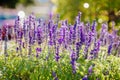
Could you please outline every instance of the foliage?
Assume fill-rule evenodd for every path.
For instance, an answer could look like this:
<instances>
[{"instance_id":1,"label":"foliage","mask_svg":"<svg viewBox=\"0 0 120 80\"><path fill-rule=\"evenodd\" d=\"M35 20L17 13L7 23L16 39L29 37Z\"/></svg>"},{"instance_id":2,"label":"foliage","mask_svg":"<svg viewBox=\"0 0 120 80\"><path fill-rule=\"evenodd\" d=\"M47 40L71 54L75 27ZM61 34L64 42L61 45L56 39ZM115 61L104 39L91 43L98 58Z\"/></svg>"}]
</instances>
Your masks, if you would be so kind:
<instances>
[{"instance_id":1,"label":"foliage","mask_svg":"<svg viewBox=\"0 0 120 80\"><path fill-rule=\"evenodd\" d=\"M88 76L88 79L90 80L94 80L98 79L103 80L111 80L115 79L116 80L120 79L120 58L112 55L107 57L106 59L97 58L97 59L92 60L88 60L84 59L82 55L81 54L77 62L77 70L76 74L73 74L72 71L70 63L69 65L70 59L69 61L69 56L66 55L66 53L61 54L64 56L58 63L54 60L54 54L51 54L51 57L47 60L46 61L45 56L41 56L45 54L46 53L41 53L39 58L37 58L33 56L30 57L26 55L27 56L20 56L16 55L14 51L12 53L8 53L11 54L6 58L6 62L3 55L0 56L0 79L3 80L21 80L52 80L55 78L52 76L52 72L54 71L59 79L60 80L72 80L74 79L79 80L83 78L85 76L83 75L89 74L88 71L89 66L94 64L93 70L92 74Z\"/></svg>"},{"instance_id":2,"label":"foliage","mask_svg":"<svg viewBox=\"0 0 120 80\"><path fill-rule=\"evenodd\" d=\"M103 60L97 59L94 61L93 62L95 65L93 72L93 73L90 77L91 80L92 80L94 76L94 79L97 78L101 80L119 80L120 78L120 66L119 68L120 64L119 66L120 58L116 57L112 55L110 56L108 56L105 60L101 59Z\"/></svg>"},{"instance_id":3,"label":"foliage","mask_svg":"<svg viewBox=\"0 0 120 80\"><path fill-rule=\"evenodd\" d=\"M98 21L102 19L102 22L106 21L110 21L109 22L114 20L118 24L120 18L120 14L119 9L120 11L120 5L119 7L120 1L118 0L96 0L98 1L94 0L73 0L75 1L71 0L59 0L56 2L57 8L57 10L60 14L62 19L67 19L71 22L73 23L73 19L75 19L75 15L77 15L77 14L80 10L83 14L82 20L87 21L91 20L89 21L91 21L95 19ZM85 8L84 9L83 4L87 2L90 5L89 8Z\"/></svg>"}]
</instances>

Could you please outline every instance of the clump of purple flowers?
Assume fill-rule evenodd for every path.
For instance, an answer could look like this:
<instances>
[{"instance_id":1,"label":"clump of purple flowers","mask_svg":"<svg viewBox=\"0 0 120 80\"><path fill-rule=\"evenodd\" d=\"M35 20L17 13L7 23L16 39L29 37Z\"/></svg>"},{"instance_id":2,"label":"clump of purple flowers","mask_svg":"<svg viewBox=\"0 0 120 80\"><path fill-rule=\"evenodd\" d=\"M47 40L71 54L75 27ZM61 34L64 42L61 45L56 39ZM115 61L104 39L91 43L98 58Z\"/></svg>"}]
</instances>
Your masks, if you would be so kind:
<instances>
[{"instance_id":1,"label":"clump of purple flowers","mask_svg":"<svg viewBox=\"0 0 120 80\"><path fill-rule=\"evenodd\" d=\"M72 25L68 25L68 21L67 20L59 21L59 17L57 16L56 22L53 18L53 15L50 15L50 17L48 20L48 21L40 19L37 20L34 15L33 13L29 16L24 19L23 24L23 25L20 24L21 20L19 16L15 21L15 25L14 30L16 35L15 36L16 44L19 46L17 46L20 50L21 54L22 52L22 48L25 48L25 46L22 46L22 43L27 44L29 48L28 53L29 55L33 53L31 51L31 47L35 45L36 43L40 46L45 43L46 44L48 44L45 46L49 46L49 50L50 49L54 47L55 57L56 61L58 61L60 57L59 54L59 49L65 49L62 51L67 50L74 49L76 54L76 61L79 57L79 55L81 48L83 51L84 49L83 54L86 60L87 59L90 57L97 58L99 54L100 48L100 47L104 46L108 46L108 55L111 54L112 50L113 47L112 47L115 42L119 42L119 37L116 33L113 27L113 32L111 33L108 32L108 24L104 23L102 25L101 31L99 35L96 30L97 26L97 22L94 20L92 24L92 26L89 22L87 23L86 24L81 21L81 11L77 16L74 24ZM59 23L61 23L61 24L58 28ZM85 46L83 50L82 46Z\"/></svg>"},{"instance_id":2,"label":"clump of purple flowers","mask_svg":"<svg viewBox=\"0 0 120 80\"><path fill-rule=\"evenodd\" d=\"M70 25L69 25L67 20L60 21L59 18L59 16L58 15L56 20L55 18L54 20L53 15L50 15L50 18L47 20L38 19L34 16L33 12L32 14L24 19L22 19L18 16L16 20L15 19L14 32L15 35L14 38L16 46L16 52L21 55L24 54L22 50L22 49L26 49L26 52L28 56L31 56L31 54L34 54L33 49L36 49L36 55L34 55L38 58L41 52L44 51L44 48L48 50L47 59L51 53L54 55L54 58L56 62L59 62L62 58L60 55L66 51L70 53L70 63L72 67L72 73L74 74L77 72L76 65L80 55L81 55L85 58L83 59L90 59L88 60L94 59L98 57L101 50L101 47L107 47L106 52L107 52L107 56L110 55L114 54L112 53L115 48L116 50L118 55L120 55L120 36L117 35L117 31L113 28L112 32L110 33L108 30L108 24L104 23L103 22L102 27L99 34L96 29L97 27L97 21L94 20L92 24L89 23L91 22L86 23L82 22L81 19L81 13L79 13L76 17L75 23ZM8 27L5 27L6 31L5 40L5 44L4 53L5 55L9 54L7 52ZM92 72L93 66L90 66L88 70L88 73L91 74ZM55 72L52 72L53 76L56 79L54 80L58 80L57 76L56 76ZM85 75L82 80L88 80L88 75ZM2 35L2 31L0 28L0 42L2 39L1 40Z\"/></svg>"}]
</instances>

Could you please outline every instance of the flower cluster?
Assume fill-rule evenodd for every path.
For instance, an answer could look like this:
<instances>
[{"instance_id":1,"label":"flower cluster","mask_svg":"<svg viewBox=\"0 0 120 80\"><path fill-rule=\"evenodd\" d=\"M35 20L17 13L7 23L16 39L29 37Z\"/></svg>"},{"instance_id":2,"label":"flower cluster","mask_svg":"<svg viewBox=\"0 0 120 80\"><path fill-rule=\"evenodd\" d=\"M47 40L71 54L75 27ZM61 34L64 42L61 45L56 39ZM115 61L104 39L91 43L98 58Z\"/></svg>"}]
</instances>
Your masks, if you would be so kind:
<instances>
[{"instance_id":1,"label":"flower cluster","mask_svg":"<svg viewBox=\"0 0 120 80\"><path fill-rule=\"evenodd\" d=\"M62 57L61 58L61 53L64 53L64 51L68 51L70 56L70 63L72 66L72 71L75 75L77 65L76 65L78 58L79 60L79 55L85 56L83 57L86 59L94 59L98 57L100 52L101 52L103 47L107 47L106 51L107 53L108 54L104 56L108 56L112 54L114 55L114 50L115 48L117 53L115 55L120 55L120 38L117 34L117 31L113 28L112 32L108 32L108 25L107 23L103 23L99 34L96 29L97 27L97 22L94 20L92 24L88 23L85 23L81 21L81 13L79 13L76 17L75 23L73 25L69 25L67 20L60 21L58 15L56 20L52 18L52 15L49 16L51 17L47 20L38 19L34 16L33 12L32 14L24 19L22 19L18 16L16 20L15 21L14 30L14 34L15 34L14 38L16 45L16 50L18 54L22 55L24 54L22 50L23 49L27 50L26 51L26 54L30 56L35 52L33 52L35 49L36 53L35 57L39 58L39 56L42 51L44 51L44 48L47 48L48 52L47 58L48 58L50 53L54 53L54 58L56 62L60 62L59 61ZM6 50L7 46L6 44L7 42L7 34L8 28L6 27L7 32L6 30L5 45L5 54L7 54ZM92 74L92 66L90 66L89 70L89 74ZM88 75L85 75L83 79L83 80L87 80ZM2 36L1 28L0 31L0 41Z\"/></svg>"}]
</instances>

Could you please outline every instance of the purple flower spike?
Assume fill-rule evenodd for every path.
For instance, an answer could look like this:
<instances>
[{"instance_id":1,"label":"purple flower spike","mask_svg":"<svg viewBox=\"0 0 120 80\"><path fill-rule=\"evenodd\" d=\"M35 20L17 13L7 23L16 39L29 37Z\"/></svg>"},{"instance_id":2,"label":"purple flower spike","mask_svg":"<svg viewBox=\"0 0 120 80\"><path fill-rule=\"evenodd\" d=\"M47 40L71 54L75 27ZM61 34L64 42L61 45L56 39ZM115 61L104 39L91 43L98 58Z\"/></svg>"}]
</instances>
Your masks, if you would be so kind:
<instances>
[{"instance_id":1,"label":"purple flower spike","mask_svg":"<svg viewBox=\"0 0 120 80\"><path fill-rule=\"evenodd\" d=\"M94 19L92 27L92 32L95 32L96 30L96 21Z\"/></svg>"},{"instance_id":2,"label":"purple flower spike","mask_svg":"<svg viewBox=\"0 0 120 80\"><path fill-rule=\"evenodd\" d=\"M77 42L76 45L76 53L77 57L76 55L76 61L79 57L79 52L81 48L82 44L81 42Z\"/></svg>"},{"instance_id":3,"label":"purple flower spike","mask_svg":"<svg viewBox=\"0 0 120 80\"><path fill-rule=\"evenodd\" d=\"M78 15L78 23L80 23L81 22L81 18L82 12L79 12Z\"/></svg>"},{"instance_id":4,"label":"purple flower spike","mask_svg":"<svg viewBox=\"0 0 120 80\"><path fill-rule=\"evenodd\" d=\"M40 48L36 48L36 57L39 57L39 53L43 50Z\"/></svg>"},{"instance_id":5,"label":"purple flower spike","mask_svg":"<svg viewBox=\"0 0 120 80\"><path fill-rule=\"evenodd\" d=\"M56 51L55 58L58 63L59 57L60 59L59 52L59 46L57 46Z\"/></svg>"},{"instance_id":6,"label":"purple flower spike","mask_svg":"<svg viewBox=\"0 0 120 80\"><path fill-rule=\"evenodd\" d=\"M55 72L53 71L52 70L52 75L54 79L55 80L59 80Z\"/></svg>"},{"instance_id":7,"label":"purple flower spike","mask_svg":"<svg viewBox=\"0 0 120 80\"><path fill-rule=\"evenodd\" d=\"M100 49L100 46L101 44L99 39L98 41L94 42L94 49L92 50L91 51L90 53L92 56L93 54L95 59L98 55L98 53Z\"/></svg>"},{"instance_id":8,"label":"purple flower spike","mask_svg":"<svg viewBox=\"0 0 120 80\"><path fill-rule=\"evenodd\" d=\"M112 44L110 44L108 48L108 55L112 54L111 53L112 48Z\"/></svg>"},{"instance_id":9,"label":"purple flower spike","mask_svg":"<svg viewBox=\"0 0 120 80\"><path fill-rule=\"evenodd\" d=\"M42 28L40 28L40 25L37 29L37 39L39 46L42 42Z\"/></svg>"},{"instance_id":10,"label":"purple flower spike","mask_svg":"<svg viewBox=\"0 0 120 80\"><path fill-rule=\"evenodd\" d=\"M54 80L59 80L56 76Z\"/></svg>"},{"instance_id":11,"label":"purple flower spike","mask_svg":"<svg viewBox=\"0 0 120 80\"><path fill-rule=\"evenodd\" d=\"M76 60L77 56L76 58L76 53L73 51L70 57L71 57L71 62L70 62L72 66L72 71L74 75L76 72Z\"/></svg>"},{"instance_id":12,"label":"purple flower spike","mask_svg":"<svg viewBox=\"0 0 120 80\"><path fill-rule=\"evenodd\" d=\"M85 37L84 33L83 28L80 28L80 39L83 44L85 41Z\"/></svg>"},{"instance_id":13,"label":"purple flower spike","mask_svg":"<svg viewBox=\"0 0 120 80\"><path fill-rule=\"evenodd\" d=\"M93 67L92 65L91 65L88 70L88 73L91 74L92 74L93 70L92 71Z\"/></svg>"},{"instance_id":14,"label":"purple flower spike","mask_svg":"<svg viewBox=\"0 0 120 80\"><path fill-rule=\"evenodd\" d=\"M88 78L86 74L82 79L83 80L88 80Z\"/></svg>"},{"instance_id":15,"label":"purple flower spike","mask_svg":"<svg viewBox=\"0 0 120 80\"><path fill-rule=\"evenodd\" d=\"M52 76L55 77L56 77L56 73L53 71L52 72Z\"/></svg>"},{"instance_id":16,"label":"purple flower spike","mask_svg":"<svg viewBox=\"0 0 120 80\"><path fill-rule=\"evenodd\" d=\"M40 48L36 48L37 53L38 52L41 52L43 50Z\"/></svg>"}]
</instances>

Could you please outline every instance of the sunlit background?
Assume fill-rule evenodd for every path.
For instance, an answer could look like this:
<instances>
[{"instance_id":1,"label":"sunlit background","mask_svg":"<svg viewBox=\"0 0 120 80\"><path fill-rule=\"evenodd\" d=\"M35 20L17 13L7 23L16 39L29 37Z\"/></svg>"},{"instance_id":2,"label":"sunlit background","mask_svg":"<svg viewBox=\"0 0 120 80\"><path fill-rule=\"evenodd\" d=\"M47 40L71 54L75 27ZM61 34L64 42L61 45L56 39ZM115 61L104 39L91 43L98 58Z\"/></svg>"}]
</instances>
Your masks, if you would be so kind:
<instances>
[{"instance_id":1,"label":"sunlit background","mask_svg":"<svg viewBox=\"0 0 120 80\"><path fill-rule=\"evenodd\" d=\"M98 26L100 26L100 24L107 21L109 25L109 29L111 26L111 22L114 21L116 22L116 28L119 28L120 24L120 8L119 3L120 5L120 0L0 0L0 26L2 26L4 24L14 25L14 21L15 19L18 15L23 18L27 16L31 13L33 12L37 17L38 18L40 18L47 19L50 13L53 13L54 15L59 14L61 19L66 19L70 22L68 23L74 23L75 18L79 11L83 12L82 13L82 21L87 22L93 22L91 21L96 20L98 22Z\"/></svg>"}]
</instances>

